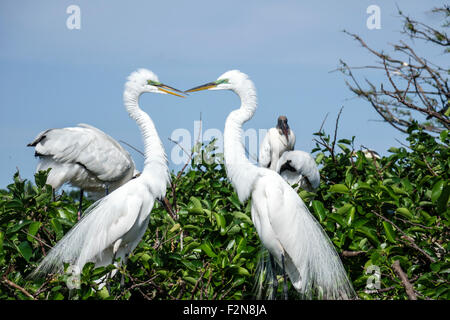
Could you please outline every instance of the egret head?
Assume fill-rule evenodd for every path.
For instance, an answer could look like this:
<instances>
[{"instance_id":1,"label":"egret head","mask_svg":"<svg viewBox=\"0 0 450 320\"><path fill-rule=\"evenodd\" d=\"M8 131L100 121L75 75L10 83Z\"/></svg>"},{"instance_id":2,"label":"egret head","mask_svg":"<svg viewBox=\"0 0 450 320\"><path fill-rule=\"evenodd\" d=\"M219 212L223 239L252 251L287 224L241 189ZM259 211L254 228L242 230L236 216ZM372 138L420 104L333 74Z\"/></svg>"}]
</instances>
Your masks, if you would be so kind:
<instances>
[{"instance_id":1,"label":"egret head","mask_svg":"<svg viewBox=\"0 0 450 320\"><path fill-rule=\"evenodd\" d=\"M156 74L149 70L145 69L139 69L131 73L125 86L128 90L132 90L140 94L145 92L154 93L167 94L171 94L180 97L184 97L183 95L177 94L179 93L183 94L183 92L179 90L169 86L161 83L158 78Z\"/></svg>"},{"instance_id":2,"label":"egret head","mask_svg":"<svg viewBox=\"0 0 450 320\"><path fill-rule=\"evenodd\" d=\"M289 138L289 129L288 120L286 116L282 115L278 117L277 125L276 127L280 132L280 134L284 134L288 142Z\"/></svg>"},{"instance_id":3,"label":"egret head","mask_svg":"<svg viewBox=\"0 0 450 320\"><path fill-rule=\"evenodd\" d=\"M249 81L248 76L244 73L243 73L238 70L232 70L226 72L220 76L217 80L195 87L185 91L185 93L206 90L231 90L236 91L243 86L245 82Z\"/></svg>"}]
</instances>

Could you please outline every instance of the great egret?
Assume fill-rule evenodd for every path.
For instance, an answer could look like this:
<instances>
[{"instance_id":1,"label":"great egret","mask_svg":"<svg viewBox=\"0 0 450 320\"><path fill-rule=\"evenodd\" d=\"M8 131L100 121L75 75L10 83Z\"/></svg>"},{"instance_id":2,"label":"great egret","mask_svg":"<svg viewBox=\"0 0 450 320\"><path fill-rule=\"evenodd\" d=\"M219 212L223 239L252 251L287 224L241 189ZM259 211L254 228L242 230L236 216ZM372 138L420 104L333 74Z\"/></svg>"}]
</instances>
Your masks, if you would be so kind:
<instances>
[{"instance_id":1,"label":"great egret","mask_svg":"<svg viewBox=\"0 0 450 320\"><path fill-rule=\"evenodd\" d=\"M262 142L260 146L258 161L260 166L274 170L276 170L277 165L278 161L282 154L286 151L293 150L295 143L295 135L288 125L288 121L286 116L278 116L277 127L269 129Z\"/></svg>"},{"instance_id":2,"label":"great egret","mask_svg":"<svg viewBox=\"0 0 450 320\"><path fill-rule=\"evenodd\" d=\"M75 273L80 272L86 262L94 262L97 267L109 265L113 263L117 266L116 258L120 258L119 264L126 263L127 255L133 251L143 236L148 225L150 214L156 199L162 199L165 195L170 176L167 164L167 159L164 149L153 122L146 112L140 109L138 102L140 95L145 92L168 94L183 97L175 92L181 91L160 83L157 76L151 71L144 69L140 69L130 74L126 83L123 97L125 106L131 118L136 121L144 140L145 156L144 168L140 176L129 181L105 197L99 200L86 210L85 216L57 243L33 272L32 277L42 274L63 271L63 263L68 262ZM111 278L118 270L114 269L110 274Z\"/></svg>"},{"instance_id":3,"label":"great egret","mask_svg":"<svg viewBox=\"0 0 450 320\"><path fill-rule=\"evenodd\" d=\"M307 191L312 192L317 189L320 183L320 174L315 160L309 153L299 150L295 150L293 151L288 151L284 152L278 161L276 168L276 171L291 185L297 184L296 191L297 191L299 186Z\"/></svg>"},{"instance_id":4,"label":"great egret","mask_svg":"<svg viewBox=\"0 0 450 320\"><path fill-rule=\"evenodd\" d=\"M97 128L86 124L79 124L78 127L72 127L49 129L42 132L27 146L35 147L35 156L39 158L39 162L36 171L51 169L46 182L56 191L66 182L80 189L80 195L78 217L80 219L82 207L83 192L111 192L128 181L139 173L135 168L135 165L130 155L116 140Z\"/></svg>"},{"instance_id":5,"label":"great egret","mask_svg":"<svg viewBox=\"0 0 450 320\"><path fill-rule=\"evenodd\" d=\"M287 296L286 271L296 290L300 292L304 297L310 298L317 296L326 299L351 299L355 294L344 268L331 242L319 224L312 215L298 195L279 174L271 170L255 166L246 158L244 146L242 142L242 125L253 117L257 107L257 99L256 90L253 83L246 74L236 70L232 70L223 74L215 81L190 89L184 92L193 92L203 90L232 90L241 98L241 107L231 112L226 120L224 134L224 156L227 175L236 191L240 201L243 202L251 196L251 209L252 219L262 243L274 257L277 263L282 267L285 281L284 286L285 299Z\"/></svg>"}]
</instances>

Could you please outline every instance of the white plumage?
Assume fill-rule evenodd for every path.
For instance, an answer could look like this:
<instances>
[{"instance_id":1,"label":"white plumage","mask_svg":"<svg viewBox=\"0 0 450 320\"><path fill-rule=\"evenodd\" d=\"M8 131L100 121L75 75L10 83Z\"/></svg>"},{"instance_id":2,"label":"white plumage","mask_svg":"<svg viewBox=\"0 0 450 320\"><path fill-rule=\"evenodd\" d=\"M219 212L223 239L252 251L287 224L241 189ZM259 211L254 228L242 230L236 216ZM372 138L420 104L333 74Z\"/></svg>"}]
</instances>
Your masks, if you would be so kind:
<instances>
[{"instance_id":1,"label":"white plumage","mask_svg":"<svg viewBox=\"0 0 450 320\"><path fill-rule=\"evenodd\" d=\"M87 192L100 192L106 189L110 191L114 190L131 179L137 172L133 161L129 153L114 139L102 131L92 126L85 124L79 124L78 127L73 127L49 129L40 133L28 146L35 147L35 156L39 157L37 171L51 169L48 176L47 181L56 191L66 182Z\"/></svg>"},{"instance_id":2,"label":"white plumage","mask_svg":"<svg viewBox=\"0 0 450 320\"><path fill-rule=\"evenodd\" d=\"M296 191L300 187L308 191L312 192L319 187L320 181L320 174L315 160L309 153L299 150L295 150L293 151L288 151L284 152L278 161L276 170L291 186L297 184Z\"/></svg>"},{"instance_id":3,"label":"white plumage","mask_svg":"<svg viewBox=\"0 0 450 320\"><path fill-rule=\"evenodd\" d=\"M272 170L276 170L277 164L279 159L285 151L293 150L295 144L295 136L292 130L288 129L289 134L288 135L289 139L286 138L278 128L270 128L264 138L260 146L259 155L258 159L260 167L269 168Z\"/></svg>"},{"instance_id":4,"label":"white plumage","mask_svg":"<svg viewBox=\"0 0 450 320\"><path fill-rule=\"evenodd\" d=\"M370 149L364 148L362 148L361 151L364 155L366 159L381 159L380 155L375 151ZM357 152L355 151L353 151L352 154L352 156L358 156Z\"/></svg>"},{"instance_id":5,"label":"white plumage","mask_svg":"<svg viewBox=\"0 0 450 320\"><path fill-rule=\"evenodd\" d=\"M261 241L273 256L278 264L285 269L294 287L306 298L318 296L324 299L347 299L354 296L354 291L343 266L331 242L321 227L312 215L296 192L274 171L253 165L246 157L242 137L243 132L242 127L244 123L251 119L257 108L256 88L246 74L233 70L225 73L216 81L185 91L190 92L204 90L232 90L241 98L241 107L231 112L227 118L225 125L224 138L224 155L227 174L238 195L240 202L252 197L252 219Z\"/></svg>"},{"instance_id":6,"label":"white plumage","mask_svg":"<svg viewBox=\"0 0 450 320\"><path fill-rule=\"evenodd\" d=\"M128 255L134 250L145 232L155 200L164 198L170 177L167 165L167 160L163 146L152 121L148 114L140 109L138 103L139 96L144 92L177 94L169 91L169 89L177 90L160 83L156 75L147 69L141 69L129 75L124 92L124 102L129 115L137 122L144 140L145 154L145 161L144 168L140 176L126 183L88 208L84 216L54 247L46 256L33 273L33 276L45 273L56 272L62 272L64 262L69 263L74 271L81 271L86 262L94 262L96 266L103 266L113 263L114 258L120 258L120 263L125 263ZM116 273L115 269L112 276Z\"/></svg>"}]
</instances>

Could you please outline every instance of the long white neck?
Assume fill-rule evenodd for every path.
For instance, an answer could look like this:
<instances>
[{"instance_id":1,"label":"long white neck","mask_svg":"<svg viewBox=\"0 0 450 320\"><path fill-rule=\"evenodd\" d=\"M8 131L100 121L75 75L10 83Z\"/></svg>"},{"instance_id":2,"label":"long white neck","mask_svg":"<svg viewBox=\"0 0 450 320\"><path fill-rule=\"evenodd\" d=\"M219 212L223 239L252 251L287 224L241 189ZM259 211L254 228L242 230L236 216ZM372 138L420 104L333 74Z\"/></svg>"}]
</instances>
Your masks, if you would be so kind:
<instances>
[{"instance_id":1,"label":"long white neck","mask_svg":"<svg viewBox=\"0 0 450 320\"><path fill-rule=\"evenodd\" d=\"M253 117L257 107L257 99L256 90L251 80L246 79L238 89L234 90L241 100L241 105L240 109L232 111L227 118L224 131L224 151L225 165L228 177L233 185L240 200L242 202L249 198L254 184L258 177L259 168L250 162L246 156L244 145L242 140L243 130L242 128L243 124Z\"/></svg>"},{"instance_id":2,"label":"long white neck","mask_svg":"<svg viewBox=\"0 0 450 320\"><path fill-rule=\"evenodd\" d=\"M135 120L139 128L143 138L145 159L142 175L149 175L157 181L151 182L151 187L158 189L153 191L159 196L164 196L167 184L169 182L170 178L167 162L167 157L165 153L164 148L152 120L147 113L140 109L138 102L140 96L142 92L137 91L131 86L127 86L124 93L124 104L131 118Z\"/></svg>"}]
</instances>

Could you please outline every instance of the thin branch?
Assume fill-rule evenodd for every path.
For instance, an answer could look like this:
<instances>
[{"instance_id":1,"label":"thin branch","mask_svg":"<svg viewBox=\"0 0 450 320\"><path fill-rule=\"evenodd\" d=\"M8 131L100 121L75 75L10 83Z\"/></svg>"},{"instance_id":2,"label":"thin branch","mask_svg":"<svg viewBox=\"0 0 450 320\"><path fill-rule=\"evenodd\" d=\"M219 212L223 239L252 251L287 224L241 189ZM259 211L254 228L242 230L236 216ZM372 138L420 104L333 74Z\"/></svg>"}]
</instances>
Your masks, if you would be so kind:
<instances>
[{"instance_id":1,"label":"thin branch","mask_svg":"<svg viewBox=\"0 0 450 320\"><path fill-rule=\"evenodd\" d=\"M128 143L122 140L119 140L119 142L124 144L128 146L134 150L139 153L143 156L145 156L145 154L141 151L135 147Z\"/></svg>"},{"instance_id":2,"label":"thin branch","mask_svg":"<svg viewBox=\"0 0 450 320\"><path fill-rule=\"evenodd\" d=\"M341 256L344 257L354 257L359 256L367 253L364 251L351 251L345 250L341 252Z\"/></svg>"},{"instance_id":3,"label":"thin branch","mask_svg":"<svg viewBox=\"0 0 450 320\"><path fill-rule=\"evenodd\" d=\"M424 250L417 246L413 239L409 236L390 220L373 210L370 211L375 214L375 215L389 223L396 229L404 236L404 238L408 240L408 242L403 242L406 244L422 253L427 259L433 263L437 261L427 253Z\"/></svg>"},{"instance_id":4,"label":"thin branch","mask_svg":"<svg viewBox=\"0 0 450 320\"><path fill-rule=\"evenodd\" d=\"M414 289L407 276L401 268L399 260L397 260L393 263L392 267L393 269L399 277L403 285L410 300L417 300L417 297L414 291Z\"/></svg>"},{"instance_id":5,"label":"thin branch","mask_svg":"<svg viewBox=\"0 0 450 320\"><path fill-rule=\"evenodd\" d=\"M7 277L3 277L3 278L2 282L20 291L28 297L33 300L35 300L35 297L32 295L26 290L20 286L6 278Z\"/></svg>"}]
</instances>

